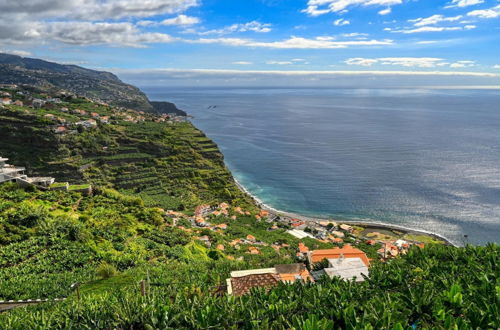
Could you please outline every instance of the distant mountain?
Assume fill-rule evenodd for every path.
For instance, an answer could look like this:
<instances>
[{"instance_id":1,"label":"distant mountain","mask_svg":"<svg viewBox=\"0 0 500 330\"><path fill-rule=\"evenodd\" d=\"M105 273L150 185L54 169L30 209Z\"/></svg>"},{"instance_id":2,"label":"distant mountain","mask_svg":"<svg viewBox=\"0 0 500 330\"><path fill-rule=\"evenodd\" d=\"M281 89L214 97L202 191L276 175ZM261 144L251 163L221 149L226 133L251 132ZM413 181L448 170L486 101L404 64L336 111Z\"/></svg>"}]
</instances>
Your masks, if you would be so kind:
<instances>
[{"instance_id":1,"label":"distant mountain","mask_svg":"<svg viewBox=\"0 0 500 330\"><path fill-rule=\"evenodd\" d=\"M144 93L137 88L123 82L112 73L92 70L73 65L63 65L38 59L28 58L12 55L0 53L0 83L15 84L27 84L45 88L62 89L88 98L94 100L99 100L116 106L120 106L149 112L153 111L153 107Z\"/></svg>"},{"instance_id":2,"label":"distant mountain","mask_svg":"<svg viewBox=\"0 0 500 330\"><path fill-rule=\"evenodd\" d=\"M179 116L187 116L186 112L177 108L175 104L170 102L155 102L151 101L150 103L153 107L156 112L161 113L166 113L175 114Z\"/></svg>"}]
</instances>

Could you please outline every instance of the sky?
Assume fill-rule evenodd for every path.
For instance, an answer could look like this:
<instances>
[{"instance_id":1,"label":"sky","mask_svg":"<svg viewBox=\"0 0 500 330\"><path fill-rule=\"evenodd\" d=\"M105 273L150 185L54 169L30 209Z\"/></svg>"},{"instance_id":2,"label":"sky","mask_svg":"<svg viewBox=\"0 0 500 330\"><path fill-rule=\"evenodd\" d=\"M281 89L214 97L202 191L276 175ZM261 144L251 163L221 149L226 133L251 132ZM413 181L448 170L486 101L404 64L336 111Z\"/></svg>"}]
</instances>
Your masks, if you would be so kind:
<instances>
[{"instance_id":1,"label":"sky","mask_svg":"<svg viewBox=\"0 0 500 330\"><path fill-rule=\"evenodd\" d=\"M500 0L132 0L0 0L0 52L9 53L114 72L122 79L142 86L169 84L187 86L228 85L319 85L323 86L367 84L402 85L461 85L500 86Z\"/></svg>"}]
</instances>

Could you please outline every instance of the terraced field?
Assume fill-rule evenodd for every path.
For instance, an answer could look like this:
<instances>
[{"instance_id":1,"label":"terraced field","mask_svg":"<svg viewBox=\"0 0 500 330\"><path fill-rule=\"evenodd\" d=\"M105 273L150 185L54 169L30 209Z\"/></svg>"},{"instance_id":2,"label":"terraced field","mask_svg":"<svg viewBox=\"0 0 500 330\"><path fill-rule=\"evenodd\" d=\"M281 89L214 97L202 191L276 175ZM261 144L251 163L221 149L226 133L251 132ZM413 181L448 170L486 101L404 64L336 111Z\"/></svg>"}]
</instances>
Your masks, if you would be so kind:
<instances>
[{"instance_id":1,"label":"terraced field","mask_svg":"<svg viewBox=\"0 0 500 330\"><path fill-rule=\"evenodd\" d=\"M136 123L117 120L109 125L99 125L95 128L80 131L76 134L56 135L49 124L43 117L48 112L44 110L19 107L15 109L0 109L0 116L5 119L0 122L0 155L11 158L11 162L26 167L31 174L55 176L58 180L73 183L89 182L96 185L112 187L126 193L140 195L148 205L171 209L188 210L201 203L212 203L225 201L246 204L251 203L247 196L239 191L224 163L223 158L216 144L190 123L157 123L152 116L144 121ZM110 109L80 102L77 107L110 115ZM61 113L66 119L75 121L85 119L78 116ZM57 109L50 112L59 116Z\"/></svg>"}]
</instances>

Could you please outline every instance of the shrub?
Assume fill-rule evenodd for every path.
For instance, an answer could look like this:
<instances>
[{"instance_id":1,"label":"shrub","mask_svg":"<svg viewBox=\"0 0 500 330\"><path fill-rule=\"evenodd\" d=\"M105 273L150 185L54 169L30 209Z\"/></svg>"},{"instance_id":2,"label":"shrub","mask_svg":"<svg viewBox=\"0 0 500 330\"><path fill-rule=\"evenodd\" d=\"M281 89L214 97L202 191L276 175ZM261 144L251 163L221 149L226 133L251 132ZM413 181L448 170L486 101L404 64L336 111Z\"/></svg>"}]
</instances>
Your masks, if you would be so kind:
<instances>
[{"instance_id":1,"label":"shrub","mask_svg":"<svg viewBox=\"0 0 500 330\"><path fill-rule=\"evenodd\" d=\"M107 279L116 275L117 271L115 267L112 265L106 262L103 262L97 267L96 274L103 279Z\"/></svg>"}]
</instances>

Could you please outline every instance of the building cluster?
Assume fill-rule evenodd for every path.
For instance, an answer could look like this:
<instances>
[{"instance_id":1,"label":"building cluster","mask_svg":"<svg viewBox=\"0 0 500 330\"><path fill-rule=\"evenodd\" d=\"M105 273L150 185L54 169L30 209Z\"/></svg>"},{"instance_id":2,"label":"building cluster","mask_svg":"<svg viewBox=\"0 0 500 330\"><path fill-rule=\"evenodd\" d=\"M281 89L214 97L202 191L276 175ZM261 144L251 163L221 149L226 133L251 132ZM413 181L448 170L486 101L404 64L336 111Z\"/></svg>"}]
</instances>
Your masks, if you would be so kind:
<instances>
[{"instance_id":1,"label":"building cluster","mask_svg":"<svg viewBox=\"0 0 500 330\"><path fill-rule=\"evenodd\" d=\"M66 92L62 91L53 96L43 93L34 95L29 91L17 85L6 85L4 84L0 86L0 109L12 105L23 107L29 107L34 109L59 110L60 112L78 116L81 119L75 122L65 119L63 114L59 115L56 112L45 114L43 118L53 123L53 131L58 134L75 133L79 133L74 128L79 126L85 128L91 128L96 127L98 123L105 124L109 124L112 120L136 123L147 121L162 122L169 124L187 121L187 117L181 116L174 114L166 114L158 115L148 114L143 111L137 111L121 107L115 107L101 101L93 101L87 98L82 98L93 104L95 108L104 107L108 109L109 115L82 109L68 109L66 100L74 98L79 96Z\"/></svg>"},{"instance_id":2,"label":"building cluster","mask_svg":"<svg viewBox=\"0 0 500 330\"><path fill-rule=\"evenodd\" d=\"M303 244L299 248L299 252L307 263L309 268L303 263L276 265L271 268L254 269L248 270L234 271L230 273L230 278L226 279L227 290L228 294L239 296L249 293L252 288L260 288L269 289L276 286L280 283L315 283L325 276L331 278L338 277L344 280L364 281L365 277L369 277L369 270L370 262L364 252L349 245L339 248L309 251ZM316 265L327 262L324 268L318 269Z\"/></svg>"},{"instance_id":3,"label":"building cluster","mask_svg":"<svg viewBox=\"0 0 500 330\"><path fill-rule=\"evenodd\" d=\"M383 246L379 249L377 251L381 259L384 260L397 257L401 254L406 254L412 245L416 245L421 248L424 248L425 244L424 243L407 241L402 239L398 239L393 242L392 241L380 242ZM373 240L367 240L367 244L372 245L377 243Z\"/></svg>"},{"instance_id":4,"label":"building cluster","mask_svg":"<svg viewBox=\"0 0 500 330\"><path fill-rule=\"evenodd\" d=\"M346 224L340 224L340 225L333 221L324 220L320 221L306 221L283 216L276 219L279 222L291 228L288 233L300 239L306 238L306 237L319 240L323 242L338 243L343 243L345 237L353 232L353 227Z\"/></svg>"}]
</instances>

